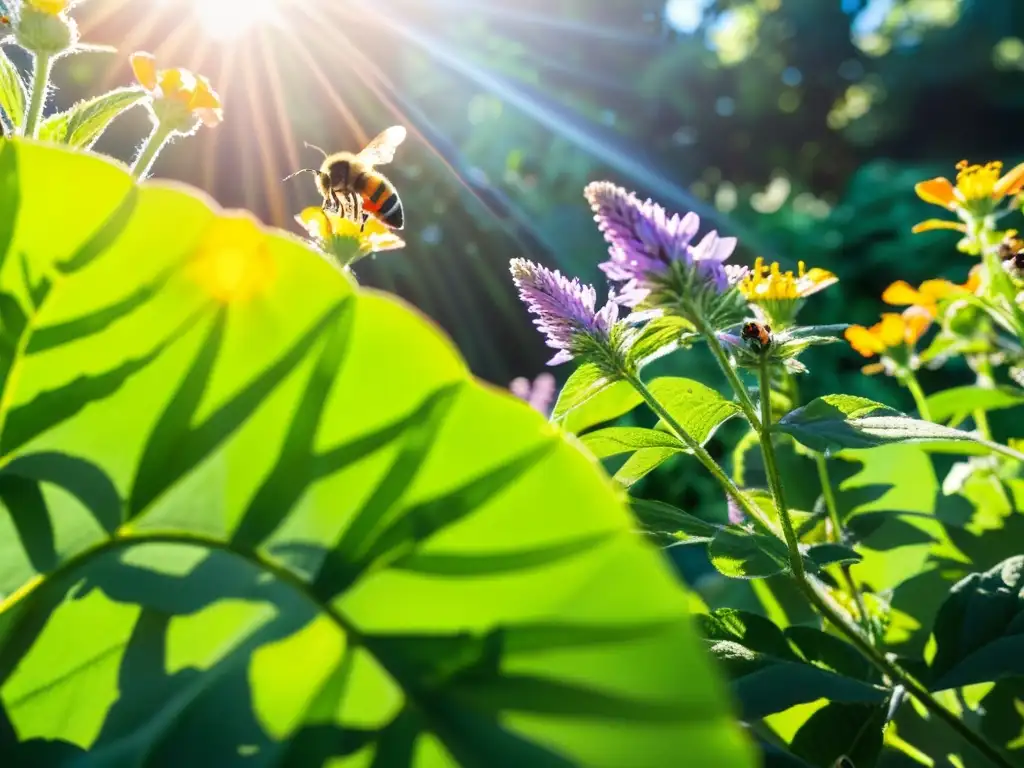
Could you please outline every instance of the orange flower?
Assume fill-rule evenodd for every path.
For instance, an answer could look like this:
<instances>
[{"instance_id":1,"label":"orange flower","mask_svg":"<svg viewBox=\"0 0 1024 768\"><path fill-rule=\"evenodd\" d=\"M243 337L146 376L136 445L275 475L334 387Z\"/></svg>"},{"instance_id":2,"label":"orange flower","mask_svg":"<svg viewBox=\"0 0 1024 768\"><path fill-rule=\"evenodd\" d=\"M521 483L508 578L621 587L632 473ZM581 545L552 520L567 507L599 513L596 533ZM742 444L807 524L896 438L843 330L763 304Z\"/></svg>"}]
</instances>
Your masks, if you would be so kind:
<instances>
[{"instance_id":1,"label":"orange flower","mask_svg":"<svg viewBox=\"0 0 1024 768\"><path fill-rule=\"evenodd\" d=\"M967 281L962 285L943 279L932 279L924 281L916 290L905 281L896 281L886 288L882 295L882 300L888 304L898 306L912 305L923 309L933 318L938 317L938 302L950 297L975 293L981 284L981 265L979 264L970 270Z\"/></svg>"},{"instance_id":2,"label":"orange flower","mask_svg":"<svg viewBox=\"0 0 1024 768\"><path fill-rule=\"evenodd\" d=\"M178 107L184 107L191 117L197 118L209 127L214 127L223 121L223 110L219 96L213 89L208 79L183 68L157 70L155 57L151 54L143 52L137 52L130 57L130 62L137 81L151 94L155 102L171 102Z\"/></svg>"},{"instance_id":3,"label":"orange flower","mask_svg":"<svg viewBox=\"0 0 1024 768\"><path fill-rule=\"evenodd\" d=\"M902 313L883 313L879 322L869 328L859 325L849 326L844 335L850 346L866 358L878 356L892 360L901 366L907 364L917 342L932 323L932 316L925 308L918 306L911 306ZM883 362L866 365L862 370L866 374L871 375L885 370L887 366Z\"/></svg>"},{"instance_id":4,"label":"orange flower","mask_svg":"<svg viewBox=\"0 0 1024 768\"><path fill-rule=\"evenodd\" d=\"M1024 163L1019 164L1005 174L1001 174L1003 164L995 160L984 165L972 164L963 159L956 167L958 172L955 185L943 176L918 183L915 187L916 194L926 202L957 212L963 219L965 215L982 216L989 214L997 204L1006 197L1019 193L1024 186ZM940 229L948 229L965 232L966 228L964 223L938 219L930 219L913 226L914 233Z\"/></svg>"}]
</instances>

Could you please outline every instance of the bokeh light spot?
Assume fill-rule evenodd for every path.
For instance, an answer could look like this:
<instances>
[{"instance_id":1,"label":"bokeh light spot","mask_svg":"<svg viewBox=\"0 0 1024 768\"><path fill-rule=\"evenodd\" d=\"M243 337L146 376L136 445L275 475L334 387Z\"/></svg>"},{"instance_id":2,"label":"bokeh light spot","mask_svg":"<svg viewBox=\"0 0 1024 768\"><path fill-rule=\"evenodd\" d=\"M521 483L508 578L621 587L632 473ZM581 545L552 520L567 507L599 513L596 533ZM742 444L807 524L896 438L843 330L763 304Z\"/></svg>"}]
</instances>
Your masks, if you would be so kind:
<instances>
[{"instance_id":1,"label":"bokeh light spot","mask_svg":"<svg viewBox=\"0 0 1024 768\"><path fill-rule=\"evenodd\" d=\"M277 0L193 0L193 7L199 23L205 33L211 37L222 40L237 38L255 25L272 21L275 17Z\"/></svg>"}]
</instances>

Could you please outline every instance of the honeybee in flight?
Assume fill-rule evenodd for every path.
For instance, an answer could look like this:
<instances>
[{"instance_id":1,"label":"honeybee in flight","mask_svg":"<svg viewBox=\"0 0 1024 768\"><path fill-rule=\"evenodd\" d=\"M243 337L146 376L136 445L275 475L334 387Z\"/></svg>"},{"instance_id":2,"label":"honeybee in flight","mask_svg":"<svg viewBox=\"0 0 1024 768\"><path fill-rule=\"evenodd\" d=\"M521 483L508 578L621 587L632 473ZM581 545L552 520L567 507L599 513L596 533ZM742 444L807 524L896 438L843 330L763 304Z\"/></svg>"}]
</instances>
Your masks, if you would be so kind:
<instances>
[{"instance_id":1,"label":"honeybee in flight","mask_svg":"<svg viewBox=\"0 0 1024 768\"><path fill-rule=\"evenodd\" d=\"M404 229L404 208L394 184L374 167L392 162L397 147L405 140L408 131L402 126L392 126L380 133L359 153L339 152L330 155L315 145L305 145L320 152L325 157L319 169L304 168L288 176L286 180L305 172L314 173L317 188L323 198L323 209L348 216L362 225L371 214L394 230Z\"/></svg>"}]
</instances>

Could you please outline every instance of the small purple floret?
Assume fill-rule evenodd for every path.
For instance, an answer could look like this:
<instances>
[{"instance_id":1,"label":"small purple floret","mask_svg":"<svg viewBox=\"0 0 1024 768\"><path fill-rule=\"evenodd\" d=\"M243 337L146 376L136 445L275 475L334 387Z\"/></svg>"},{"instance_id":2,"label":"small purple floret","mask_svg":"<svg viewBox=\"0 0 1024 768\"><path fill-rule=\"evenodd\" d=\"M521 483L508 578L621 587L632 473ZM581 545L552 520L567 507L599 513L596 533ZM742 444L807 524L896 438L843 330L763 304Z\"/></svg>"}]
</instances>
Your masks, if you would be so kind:
<instances>
[{"instance_id":1,"label":"small purple floret","mask_svg":"<svg viewBox=\"0 0 1024 768\"><path fill-rule=\"evenodd\" d=\"M592 286L581 284L578 279L568 279L557 270L553 271L525 259L512 259L510 269L521 299L536 316L534 322L547 339L547 345L559 351L547 364L558 365L574 358L573 348L578 336L585 335L606 341L618 317L618 304L611 300L599 311L595 311L596 291Z\"/></svg>"},{"instance_id":2,"label":"small purple floret","mask_svg":"<svg viewBox=\"0 0 1024 768\"><path fill-rule=\"evenodd\" d=\"M712 287L719 293L724 292L742 276L743 269L724 265L736 247L736 239L731 237L722 238L713 230L696 245L691 244L700 226L700 218L694 213L668 215L664 208L650 200L642 202L634 194L609 182L593 182L586 187L584 194L594 212L599 228L610 246L610 259L599 266L611 281L624 284L616 301L630 307L638 305L665 279L674 261L694 270L698 283Z\"/></svg>"}]
</instances>

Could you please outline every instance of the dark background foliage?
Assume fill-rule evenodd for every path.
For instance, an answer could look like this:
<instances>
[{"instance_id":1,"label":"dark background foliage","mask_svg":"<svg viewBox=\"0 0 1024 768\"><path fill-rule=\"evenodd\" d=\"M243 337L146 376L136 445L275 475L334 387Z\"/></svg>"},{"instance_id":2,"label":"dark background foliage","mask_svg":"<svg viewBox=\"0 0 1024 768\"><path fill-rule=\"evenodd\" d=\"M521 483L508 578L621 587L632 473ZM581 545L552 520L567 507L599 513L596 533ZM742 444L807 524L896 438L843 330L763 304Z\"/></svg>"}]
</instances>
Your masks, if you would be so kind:
<instances>
[{"instance_id":1,"label":"dark background foliage","mask_svg":"<svg viewBox=\"0 0 1024 768\"><path fill-rule=\"evenodd\" d=\"M201 186L225 205L249 207L269 223L295 229L291 216L317 199L307 176L283 185L280 177L317 159L301 142L351 149L393 121L407 124L412 135L391 172L407 208L408 249L359 265L360 281L398 293L431 315L453 337L478 375L504 386L513 377L543 371L548 352L516 298L506 269L510 257L525 256L594 282L604 250L580 191L592 179L609 178L677 210L695 209L709 226L742 239L736 258L749 264L758 253L795 267L798 259L836 271L841 283L810 301L805 321L873 323L883 309L878 294L892 281L944 276L962 282L973 260L956 252L950 232L911 236L910 227L930 212L912 193L916 180L952 172L957 160L1024 160L1024 5L1018 0L494 0L391 0L379 3L294 2L279 29L253 29L228 45L206 41L196 29L189 0L90 0L76 12L89 41L157 51L162 64L195 66L209 76L225 98L227 123L166 151L154 172ZM865 395L911 410L914 404L890 379L860 375L863 359L843 343L812 351L802 385L805 397L835 391ZM123 55L98 54L72 60L58 74L60 104L131 78ZM711 484L675 469L652 476L658 492L690 508L717 495ZM141 109L118 121L97 148L127 158L146 129ZM698 352L672 361L672 372L714 382L716 375ZM954 366L922 376L927 391L970 380L967 370ZM725 457L736 433L724 428L709 448ZM1003 438L1013 423L995 425Z\"/></svg>"}]
</instances>

